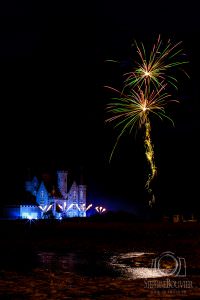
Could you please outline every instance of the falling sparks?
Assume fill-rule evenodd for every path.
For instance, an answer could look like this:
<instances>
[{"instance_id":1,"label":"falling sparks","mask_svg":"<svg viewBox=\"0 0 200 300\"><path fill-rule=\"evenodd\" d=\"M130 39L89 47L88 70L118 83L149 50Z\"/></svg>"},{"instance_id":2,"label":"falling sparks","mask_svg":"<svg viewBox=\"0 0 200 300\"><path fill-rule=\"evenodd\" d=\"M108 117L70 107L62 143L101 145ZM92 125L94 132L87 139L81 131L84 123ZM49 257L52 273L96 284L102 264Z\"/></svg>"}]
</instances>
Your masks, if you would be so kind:
<instances>
[{"instance_id":1,"label":"falling sparks","mask_svg":"<svg viewBox=\"0 0 200 300\"><path fill-rule=\"evenodd\" d=\"M156 116L162 120L165 118L171 121L174 126L173 120L166 114L165 109L169 102L180 102L177 100L173 100L171 95L167 91L168 86L171 85L177 89L177 84L178 82L174 75L168 74L168 71L175 67L188 63L187 61L183 60L177 61L178 58L183 55L182 49L179 49L181 42L177 43L173 45L170 40L164 45L159 35L157 42L154 45L148 57L143 43L140 47L135 41L136 48L139 55L139 60L134 67L132 71L124 74L124 85L121 91L109 86L104 86L120 96L111 99L114 101L106 106L106 110L109 115L105 122L116 124L113 126L120 129L119 133L110 156L110 161L121 136L127 131L131 133L133 129L144 129L144 141L146 158L150 168L150 171L145 186L152 198L149 202L150 207L155 203L155 196L152 192L151 185L152 181L155 177L157 172L154 156L154 149L151 138L151 127L150 116ZM188 74L184 71L186 75Z\"/></svg>"},{"instance_id":2,"label":"falling sparks","mask_svg":"<svg viewBox=\"0 0 200 300\"><path fill-rule=\"evenodd\" d=\"M115 122L115 127L121 127L121 130L118 136L110 156L110 160L121 136L127 131L131 133L133 129L138 128L145 126L146 133L145 137L146 151L146 155L148 155L148 159L150 162L150 155L153 160L153 147L151 144L150 131L150 127L149 114L155 115L161 119L166 118L170 120L173 123L172 119L167 116L165 112L165 107L170 101L179 102L176 100L169 99L171 95L164 92L165 84L158 91L152 90L154 91L150 92L146 88L144 92L140 89L137 91L132 89L128 94L123 93L117 90L110 87L106 87L121 95L117 98L118 97L113 98L113 103L108 104L106 108L107 112L111 116L106 119L106 122ZM153 163L151 161L151 166ZM148 124L148 126L145 125Z\"/></svg>"},{"instance_id":3,"label":"falling sparks","mask_svg":"<svg viewBox=\"0 0 200 300\"><path fill-rule=\"evenodd\" d=\"M140 88L138 92L131 90L128 95L121 94L120 92L116 90L120 95L119 99L114 97L115 101L107 106L107 110L112 116L105 121L110 122L117 121L116 126L122 126L122 128L115 144L112 152L110 158L111 159L114 151L120 138L127 129L130 133L134 128L144 128L145 132L144 142L146 151L145 152L147 160L150 166L150 172L145 186L149 193L151 193L150 184L154 178L156 174L156 168L154 160L154 153L153 146L151 140L151 126L150 122L149 115L155 115L161 119L166 118L173 122L165 113L165 107L169 101L178 101L170 99L170 95L161 91L166 87L164 85L157 91L154 90L148 94L148 89L146 89L144 94Z\"/></svg>"},{"instance_id":4,"label":"falling sparks","mask_svg":"<svg viewBox=\"0 0 200 300\"><path fill-rule=\"evenodd\" d=\"M156 88L158 88L163 85L161 84L166 81L177 89L177 84L178 82L176 78L172 73L167 73L175 67L179 67L189 62L184 59L180 59L185 57L182 49L180 47L182 43L181 41L173 45L170 40L164 45L159 34L159 36L148 56L145 49L143 43L139 44L135 41L134 45L135 45L139 58L138 62L134 65L132 71L124 74L125 78L124 85L125 83L125 87L133 88L136 86L150 86L151 83ZM187 73L182 69L181 70L189 77Z\"/></svg>"},{"instance_id":5,"label":"falling sparks","mask_svg":"<svg viewBox=\"0 0 200 300\"><path fill-rule=\"evenodd\" d=\"M154 153L153 146L151 140L150 131L151 129L150 122L148 119L145 124L145 130L146 128L145 135L145 140L144 142L146 147L146 151L145 153L148 161L150 165L151 173L150 172L149 177L146 183L146 188L149 189L150 183L152 181L156 174L156 168L154 160Z\"/></svg>"}]
</instances>

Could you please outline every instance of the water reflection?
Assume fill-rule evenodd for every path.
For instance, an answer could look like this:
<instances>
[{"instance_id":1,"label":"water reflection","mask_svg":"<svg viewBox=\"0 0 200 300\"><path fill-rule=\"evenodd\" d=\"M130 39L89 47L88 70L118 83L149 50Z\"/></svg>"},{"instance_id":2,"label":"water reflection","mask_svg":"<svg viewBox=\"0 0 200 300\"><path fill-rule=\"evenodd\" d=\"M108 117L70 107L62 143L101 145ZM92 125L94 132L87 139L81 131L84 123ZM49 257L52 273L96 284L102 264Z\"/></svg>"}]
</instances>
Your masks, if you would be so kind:
<instances>
[{"instance_id":1,"label":"water reflection","mask_svg":"<svg viewBox=\"0 0 200 300\"><path fill-rule=\"evenodd\" d=\"M73 272L77 274L81 274L84 276L99 276L122 277L128 279L156 278L160 277L167 276L167 273L165 274L156 269L151 267L152 265L152 260L155 256L155 253L141 252L133 252L113 254L97 253L75 253L61 254L57 254L53 252L42 252L38 253L40 260L41 266L46 269L53 271L66 272Z\"/></svg>"},{"instance_id":2,"label":"water reflection","mask_svg":"<svg viewBox=\"0 0 200 300\"><path fill-rule=\"evenodd\" d=\"M79 260L76 254L74 253L69 253L66 255L58 254L54 252L39 252L38 254L40 263L43 268L53 271L75 271L76 267L76 263L77 264Z\"/></svg>"},{"instance_id":3,"label":"water reflection","mask_svg":"<svg viewBox=\"0 0 200 300\"><path fill-rule=\"evenodd\" d=\"M142 252L102 252L91 252L85 251L65 253L49 252L40 251L37 256L38 258L38 265L29 272L24 273L17 271L0 270L0 299L11 299L15 300L24 299L41 299L45 300L54 299L101 299L107 300L122 299L153 299L158 298L159 294L149 294L151 289L146 287L145 279L152 278L167 277L154 268L152 268L152 259L158 256L154 253ZM188 289L183 291L187 295L199 295L199 289ZM170 294L168 298L173 299L177 299L177 294ZM199 283L199 278L196 273L196 277L190 277L190 280L196 279ZM157 278L155 282L161 282ZM160 292L160 289L156 289L156 291Z\"/></svg>"},{"instance_id":4,"label":"water reflection","mask_svg":"<svg viewBox=\"0 0 200 300\"><path fill-rule=\"evenodd\" d=\"M117 255L111 257L110 262L111 266L115 269L121 272L122 276L129 279L153 278L157 278L167 276L169 275L166 273L161 272L161 270L154 268L152 268L152 260L155 256L155 253L135 252L127 252L129 253L124 253Z\"/></svg>"},{"instance_id":5,"label":"water reflection","mask_svg":"<svg viewBox=\"0 0 200 300\"><path fill-rule=\"evenodd\" d=\"M99 253L93 252L87 252L89 253L81 252L76 252L64 254L59 253L47 252L39 252L38 254L40 263L40 267L47 270L55 272L70 272L79 275L91 277L102 277L104 276L117 277L119 272L111 267L108 262L110 257L110 255L104 252Z\"/></svg>"}]
</instances>

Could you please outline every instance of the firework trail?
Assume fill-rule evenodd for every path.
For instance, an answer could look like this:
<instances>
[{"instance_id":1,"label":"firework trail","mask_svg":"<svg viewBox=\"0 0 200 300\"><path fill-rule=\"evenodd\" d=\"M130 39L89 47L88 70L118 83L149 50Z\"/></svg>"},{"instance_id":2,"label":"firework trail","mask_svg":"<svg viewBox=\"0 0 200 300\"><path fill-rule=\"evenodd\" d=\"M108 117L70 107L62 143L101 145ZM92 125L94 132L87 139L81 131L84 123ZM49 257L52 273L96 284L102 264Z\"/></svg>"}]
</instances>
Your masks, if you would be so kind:
<instances>
[{"instance_id":1,"label":"firework trail","mask_svg":"<svg viewBox=\"0 0 200 300\"><path fill-rule=\"evenodd\" d=\"M144 141L146 148L145 155L146 153L147 161L148 161L150 165L151 173L149 175L148 179L146 183L146 188L149 189L150 184L154 177L155 177L156 173L156 168L154 160L154 155L153 144L152 146L150 131L151 133L151 127L149 119L148 118L145 124L145 141Z\"/></svg>"},{"instance_id":2,"label":"firework trail","mask_svg":"<svg viewBox=\"0 0 200 300\"><path fill-rule=\"evenodd\" d=\"M120 95L118 97L112 98L113 102L107 105L106 109L110 116L106 120L106 122L114 122L116 127L121 127L121 130L118 136L110 156L110 161L121 136L128 130L130 134L133 129L143 128L145 133L144 137L145 153L147 161L150 167L150 172L144 188L152 195L152 199L148 202L151 206L155 201L155 197L150 186L156 174L156 167L154 157L154 151L151 139L151 124L149 116L152 115L159 117L160 119L167 118L174 124L172 119L166 115L165 107L170 101L180 102L177 100L172 100L170 95L165 91L169 84L177 89L177 79L173 76L167 73L169 69L188 63L186 60L176 61L176 59L183 55L182 49L179 49L180 42L173 45L169 40L165 46L164 46L159 36L148 57L143 44L140 46L135 42L136 47L140 60L136 65L133 71L124 74L125 78L123 89L120 91L108 86L105 87ZM188 76L186 72L183 69L182 71Z\"/></svg>"},{"instance_id":3,"label":"firework trail","mask_svg":"<svg viewBox=\"0 0 200 300\"><path fill-rule=\"evenodd\" d=\"M106 87L112 90L119 94L121 96L113 98L113 102L107 105L106 110L111 116L106 119L106 122L114 122L116 127L121 127L117 140L114 146L110 156L110 161L121 136L127 131L131 133L133 129L143 129L145 132L144 136L145 154L148 162L150 166L150 172L145 186L150 193L151 191L150 184L156 174L156 168L154 160L154 153L153 146L151 140L151 125L149 117L150 115L154 115L158 117L162 120L166 118L174 124L172 119L167 116L165 112L165 106L170 102L177 102L179 101L170 99L171 95L165 92L164 93L165 85L162 85L158 91L154 90L151 92L146 88L144 93L139 87L138 91L132 89L128 94L126 94L110 87Z\"/></svg>"}]
</instances>

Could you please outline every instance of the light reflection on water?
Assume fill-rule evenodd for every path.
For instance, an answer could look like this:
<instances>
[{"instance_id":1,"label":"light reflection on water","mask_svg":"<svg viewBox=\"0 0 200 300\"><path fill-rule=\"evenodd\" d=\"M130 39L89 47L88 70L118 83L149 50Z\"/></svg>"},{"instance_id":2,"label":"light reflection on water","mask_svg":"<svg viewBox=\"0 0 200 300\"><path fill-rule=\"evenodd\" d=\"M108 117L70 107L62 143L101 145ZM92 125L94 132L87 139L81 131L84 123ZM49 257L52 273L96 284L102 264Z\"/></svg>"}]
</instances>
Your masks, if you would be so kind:
<instances>
[{"instance_id":1,"label":"light reflection on water","mask_svg":"<svg viewBox=\"0 0 200 300\"><path fill-rule=\"evenodd\" d=\"M156 257L154 253L142 252L137 252L119 253L114 255L110 254L106 256L102 254L95 254L71 253L59 255L53 252L42 252L38 253L41 265L43 268L55 271L64 272L72 272L88 276L111 276L120 277L128 279L135 279L156 278L166 276L168 276L156 269L151 267L152 258Z\"/></svg>"},{"instance_id":2,"label":"light reflection on water","mask_svg":"<svg viewBox=\"0 0 200 300\"><path fill-rule=\"evenodd\" d=\"M156 255L154 253L136 252L127 252L129 253L125 253L117 255L111 257L110 262L111 266L115 269L121 271L122 276L128 279L138 279L157 278L165 276L169 276L168 275L161 272L157 269L149 267L151 266L152 258L152 257ZM139 257L139 262L138 260Z\"/></svg>"},{"instance_id":3,"label":"light reflection on water","mask_svg":"<svg viewBox=\"0 0 200 300\"><path fill-rule=\"evenodd\" d=\"M66 255L58 255L57 253L53 252L40 252L38 253L39 259L39 261L41 265L47 269L54 271L75 271L75 266L78 259L75 254L76 253L69 253Z\"/></svg>"},{"instance_id":4,"label":"light reflection on water","mask_svg":"<svg viewBox=\"0 0 200 300\"><path fill-rule=\"evenodd\" d=\"M152 261L157 255L153 253L143 252L120 252L110 253L101 251L97 253L85 251L65 253L49 252L40 251L38 254L38 264L30 272L10 271L0 271L0 294L0 299L11 299L15 300L24 299L39 299L43 300L56 299L102 299L106 300L125 299L156 299L161 294L153 294L160 291L159 289L153 290L146 288L145 279L156 278L156 282L163 279L157 277L165 277L160 275L159 270L151 269ZM184 292L184 295L199 295L199 289L178 290L179 293ZM167 295L167 299L177 299L177 294L167 294L165 289L163 297ZM170 293L174 291L174 289L170 289Z\"/></svg>"}]
</instances>

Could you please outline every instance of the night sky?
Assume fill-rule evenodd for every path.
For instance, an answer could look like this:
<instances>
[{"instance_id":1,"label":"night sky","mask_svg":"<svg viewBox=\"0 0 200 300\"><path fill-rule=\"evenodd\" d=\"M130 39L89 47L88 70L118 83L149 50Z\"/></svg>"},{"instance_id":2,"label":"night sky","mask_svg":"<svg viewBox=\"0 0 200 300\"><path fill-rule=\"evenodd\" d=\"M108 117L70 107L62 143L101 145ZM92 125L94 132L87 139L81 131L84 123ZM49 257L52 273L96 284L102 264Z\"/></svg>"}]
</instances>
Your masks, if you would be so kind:
<instances>
[{"instance_id":1,"label":"night sky","mask_svg":"<svg viewBox=\"0 0 200 300\"><path fill-rule=\"evenodd\" d=\"M196 4L191 1L184 5L181 1L151 2L119 1L120 3L112 1L95 1L85 4L80 1L69 5L66 1L41 3L26 1L16 3L11 1L1 8L0 29L1 101L1 194L1 203L16 203L21 201L24 182L29 169L32 175L44 172L54 172L58 169L69 169L69 176L78 180L81 172L88 187L88 201L104 205L111 209L119 208L135 210L138 204L144 202L144 186L147 169L141 136L125 136L121 141L109 165L109 156L116 138L116 133L111 126L105 125L105 105L110 99L110 95L103 86L111 85L117 88L121 81L122 69L118 66L105 63L105 59L118 59L126 64L134 52L131 46L134 39L152 44L160 32L164 40L170 38L175 41L183 41L183 47L190 63L187 67L190 79L182 76L177 96L182 104L169 107L169 113L175 122L175 128L166 121L152 120L152 137L158 174L155 184L156 198L161 206L168 208L174 207L195 210L199 207L199 134L200 130L199 119L200 101L199 97L200 39L200 27L199 10Z\"/></svg>"}]
</instances>

